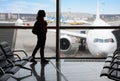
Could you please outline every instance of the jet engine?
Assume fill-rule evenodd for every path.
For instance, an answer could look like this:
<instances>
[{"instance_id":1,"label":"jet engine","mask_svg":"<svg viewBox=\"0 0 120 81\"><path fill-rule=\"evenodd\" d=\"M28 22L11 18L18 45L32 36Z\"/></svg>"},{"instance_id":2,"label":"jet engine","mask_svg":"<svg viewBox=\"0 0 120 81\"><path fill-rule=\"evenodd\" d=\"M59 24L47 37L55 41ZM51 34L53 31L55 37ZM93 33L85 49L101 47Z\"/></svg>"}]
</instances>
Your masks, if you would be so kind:
<instances>
[{"instance_id":1,"label":"jet engine","mask_svg":"<svg viewBox=\"0 0 120 81\"><path fill-rule=\"evenodd\" d=\"M64 35L60 37L60 48L62 52L66 52L70 50L72 46L72 41L71 37L67 35Z\"/></svg>"}]
</instances>

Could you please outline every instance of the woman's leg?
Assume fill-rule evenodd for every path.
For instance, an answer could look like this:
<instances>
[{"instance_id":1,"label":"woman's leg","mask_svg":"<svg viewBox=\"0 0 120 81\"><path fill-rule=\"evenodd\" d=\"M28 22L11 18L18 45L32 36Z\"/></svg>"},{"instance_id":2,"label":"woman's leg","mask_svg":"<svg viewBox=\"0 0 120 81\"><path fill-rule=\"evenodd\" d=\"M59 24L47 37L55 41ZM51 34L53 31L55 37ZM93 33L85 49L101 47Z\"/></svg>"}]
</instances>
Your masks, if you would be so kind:
<instances>
[{"instance_id":1,"label":"woman's leg","mask_svg":"<svg viewBox=\"0 0 120 81\"><path fill-rule=\"evenodd\" d=\"M44 57L44 47L42 47L41 46L40 51L41 60L42 60L46 59Z\"/></svg>"},{"instance_id":2,"label":"woman's leg","mask_svg":"<svg viewBox=\"0 0 120 81\"><path fill-rule=\"evenodd\" d=\"M33 51L32 56L34 60L35 56L35 55L40 47L40 43L39 38L37 42L37 43Z\"/></svg>"},{"instance_id":3,"label":"woman's leg","mask_svg":"<svg viewBox=\"0 0 120 81\"><path fill-rule=\"evenodd\" d=\"M44 50L45 46L46 38L41 41L41 45L40 52L41 60L44 64L44 62L47 63L48 63L48 60L45 60L44 54Z\"/></svg>"},{"instance_id":4,"label":"woman's leg","mask_svg":"<svg viewBox=\"0 0 120 81\"><path fill-rule=\"evenodd\" d=\"M46 39L44 37L41 41L40 53L41 59L42 60L46 59L44 57L44 53L45 43Z\"/></svg>"}]
</instances>

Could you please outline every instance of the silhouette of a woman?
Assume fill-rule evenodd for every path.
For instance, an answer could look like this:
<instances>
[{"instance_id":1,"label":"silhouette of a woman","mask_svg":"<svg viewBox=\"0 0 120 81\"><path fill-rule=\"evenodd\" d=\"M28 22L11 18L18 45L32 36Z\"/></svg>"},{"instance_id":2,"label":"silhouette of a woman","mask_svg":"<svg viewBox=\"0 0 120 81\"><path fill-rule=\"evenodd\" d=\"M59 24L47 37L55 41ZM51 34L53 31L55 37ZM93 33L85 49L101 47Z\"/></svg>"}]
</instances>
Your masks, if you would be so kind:
<instances>
[{"instance_id":1,"label":"silhouette of a woman","mask_svg":"<svg viewBox=\"0 0 120 81\"><path fill-rule=\"evenodd\" d=\"M48 60L45 60L44 55L44 51L46 39L47 29L47 23L44 19L44 18L46 15L45 11L43 10L39 10L37 14L36 20L37 20L35 23L33 28L35 28L36 36L37 34L37 43L32 54L33 59L30 61L33 61L34 63L35 59L34 61L35 57L35 56L37 52L39 48L40 50L41 62L48 62Z\"/></svg>"}]
</instances>

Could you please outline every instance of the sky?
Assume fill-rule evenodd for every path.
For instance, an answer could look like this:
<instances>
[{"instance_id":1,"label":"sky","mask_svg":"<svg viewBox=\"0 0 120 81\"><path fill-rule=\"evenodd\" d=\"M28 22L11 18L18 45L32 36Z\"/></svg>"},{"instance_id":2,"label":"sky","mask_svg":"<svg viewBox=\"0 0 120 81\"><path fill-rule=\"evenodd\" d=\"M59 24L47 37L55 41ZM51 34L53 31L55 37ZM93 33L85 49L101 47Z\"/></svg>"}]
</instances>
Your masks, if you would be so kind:
<instances>
[{"instance_id":1,"label":"sky","mask_svg":"<svg viewBox=\"0 0 120 81\"><path fill-rule=\"evenodd\" d=\"M48 12L56 12L56 0L0 0L0 12L4 13L8 12L6 13L33 13L35 14L39 9L43 9ZM96 10L97 0L61 0L60 3L61 12L76 12L87 13L91 13L95 14L96 12ZM120 14L120 8L119 6L120 0L99 0L100 8L100 13L105 14Z\"/></svg>"}]
</instances>

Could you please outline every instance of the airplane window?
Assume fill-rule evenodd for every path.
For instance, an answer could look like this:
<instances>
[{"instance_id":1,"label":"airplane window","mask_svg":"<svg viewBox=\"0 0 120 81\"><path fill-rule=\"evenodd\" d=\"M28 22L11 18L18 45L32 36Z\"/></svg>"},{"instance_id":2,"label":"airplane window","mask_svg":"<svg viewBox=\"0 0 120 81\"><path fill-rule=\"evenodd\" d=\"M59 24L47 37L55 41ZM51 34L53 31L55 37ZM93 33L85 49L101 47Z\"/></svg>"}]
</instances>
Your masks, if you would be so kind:
<instances>
[{"instance_id":1,"label":"airplane window","mask_svg":"<svg viewBox=\"0 0 120 81\"><path fill-rule=\"evenodd\" d=\"M102 43L103 41L103 39L98 39L97 37L94 41L96 44L97 42Z\"/></svg>"},{"instance_id":2,"label":"airplane window","mask_svg":"<svg viewBox=\"0 0 120 81\"><path fill-rule=\"evenodd\" d=\"M103 43L103 39L99 39L99 42Z\"/></svg>"},{"instance_id":3,"label":"airplane window","mask_svg":"<svg viewBox=\"0 0 120 81\"><path fill-rule=\"evenodd\" d=\"M105 42L109 42L110 40L109 39L105 39Z\"/></svg>"},{"instance_id":4,"label":"airplane window","mask_svg":"<svg viewBox=\"0 0 120 81\"><path fill-rule=\"evenodd\" d=\"M113 38L112 40L111 38L111 42L114 42Z\"/></svg>"},{"instance_id":5,"label":"airplane window","mask_svg":"<svg viewBox=\"0 0 120 81\"><path fill-rule=\"evenodd\" d=\"M112 38L108 39L99 39L97 38L93 41L96 43L113 43L114 41Z\"/></svg>"},{"instance_id":6,"label":"airplane window","mask_svg":"<svg viewBox=\"0 0 120 81\"><path fill-rule=\"evenodd\" d=\"M94 42L98 42L98 39L94 39Z\"/></svg>"},{"instance_id":7,"label":"airplane window","mask_svg":"<svg viewBox=\"0 0 120 81\"><path fill-rule=\"evenodd\" d=\"M112 42L113 44L114 40L112 38L110 39L105 39L105 42Z\"/></svg>"}]
</instances>

